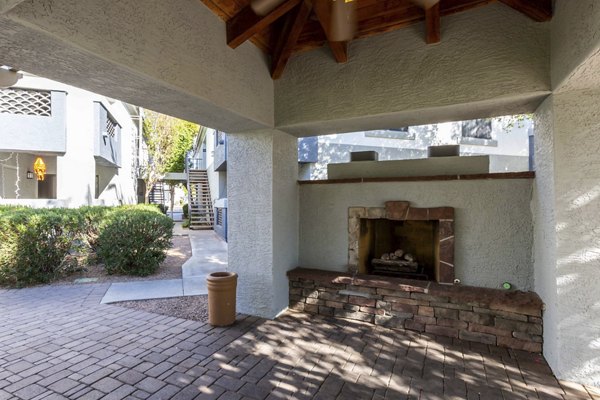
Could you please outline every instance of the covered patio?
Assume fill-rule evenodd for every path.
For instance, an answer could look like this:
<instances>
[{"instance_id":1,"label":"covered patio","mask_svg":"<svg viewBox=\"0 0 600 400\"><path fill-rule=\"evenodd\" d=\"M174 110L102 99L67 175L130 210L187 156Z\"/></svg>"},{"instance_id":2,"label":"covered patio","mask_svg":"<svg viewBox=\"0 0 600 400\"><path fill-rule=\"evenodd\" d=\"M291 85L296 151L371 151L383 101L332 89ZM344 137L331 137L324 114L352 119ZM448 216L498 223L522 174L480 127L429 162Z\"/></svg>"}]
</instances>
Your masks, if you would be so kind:
<instances>
[{"instance_id":1,"label":"covered patio","mask_svg":"<svg viewBox=\"0 0 600 400\"><path fill-rule=\"evenodd\" d=\"M235 376L239 363L260 358L272 369L270 333L287 356L276 364L306 359L306 364L290 366L265 396L306 390L308 398L329 385L311 384L310 371L319 372L320 383L330 381L342 399L346 390L364 389L367 397L424 389L440 396L452 387L460 398L480 395L482 385L500 397L503 389L522 395L573 398L554 378L600 387L599 192L600 8L595 0L522 0L358 1L359 22L356 40L340 43L329 37L329 29L310 1L287 0L262 15L251 13L249 2L195 1L0 0L0 63L74 85L229 133L227 170L229 269L239 273L238 310L252 316L229 330L203 332L203 327L96 304L103 287L70 288L55 294L39 289L1 293L0 302L15 322L4 327L3 340L16 340L0 357L16 366L4 371L5 393L17 393L22 371L36 371L36 346L54 348L55 370L85 338L115 340L97 355L98 363L118 364L118 345L138 350L140 341L166 346L147 362L158 364L212 336L216 345L182 368L206 367L197 379L214 379L224 391L239 392L244 375ZM415 308L377 303L385 298L367 298L399 331L328 319L292 317L267 322L294 304L287 272L300 266L341 275L371 272L362 268L360 245L368 219L386 219L400 230L406 221L425 221L434 228L435 265L425 274L431 283L469 292L470 287L501 292L504 282L541 300L536 314L526 314L524 332L512 329L508 349L434 337L431 326L451 318L422 315L418 307L453 307L419 303L417 298L399 301L404 295L372 293ZM297 137L378 129L524 113L532 113L535 120L535 172L519 175L453 173L432 177L349 178L314 184L298 181ZM308 292L303 295L304 311L322 314L339 307L337 314L380 312L357 304L335 305ZM33 316L56 312L49 305L71 295L81 308L69 305L78 322L63 314L44 320L61 336L53 344ZM317 291L337 290L335 296L355 297L360 288L339 288L331 281ZM498 328L502 317L492 302L482 307L471 297L465 307L493 309L492 327ZM425 333L407 332L407 320L416 314L435 320L420 319ZM543 356L521 353L525 341L541 343ZM39 334L21 345L11 330L30 331ZM99 383L119 387L115 366ZM346 360L328 361L321 370L318 366L329 350ZM27 295L50 295L52 302L29 301ZM184 385L174 376L171 388L174 397ZM74 371L73 386L90 384ZM381 352L381 344L391 342L393 355ZM466 387L451 382L465 372ZM121 321L130 331L111 327L112 321ZM363 336L376 337L372 344L363 344ZM240 359L236 350L250 351ZM408 205L418 211L413 218Z\"/></svg>"}]
</instances>

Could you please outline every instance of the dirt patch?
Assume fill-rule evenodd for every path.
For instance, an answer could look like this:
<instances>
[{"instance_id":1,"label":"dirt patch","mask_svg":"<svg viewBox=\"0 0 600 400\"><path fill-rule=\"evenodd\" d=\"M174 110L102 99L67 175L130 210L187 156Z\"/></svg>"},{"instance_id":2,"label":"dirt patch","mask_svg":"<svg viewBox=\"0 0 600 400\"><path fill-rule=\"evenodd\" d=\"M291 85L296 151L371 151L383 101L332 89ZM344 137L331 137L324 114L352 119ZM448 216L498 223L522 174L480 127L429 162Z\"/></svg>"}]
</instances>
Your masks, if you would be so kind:
<instances>
[{"instance_id":1,"label":"dirt patch","mask_svg":"<svg viewBox=\"0 0 600 400\"><path fill-rule=\"evenodd\" d=\"M87 266L82 270L53 282L53 284L88 283L104 283L134 281L149 280L178 279L182 278L181 266L192 256L192 251L190 241L188 236L174 236L172 239L172 246L167 252L167 256L155 274L144 277L140 277L120 275L111 275L107 274L102 264L99 264ZM80 279L85 279L85 282L76 281Z\"/></svg>"},{"instance_id":2,"label":"dirt patch","mask_svg":"<svg viewBox=\"0 0 600 400\"><path fill-rule=\"evenodd\" d=\"M190 296L170 298L120 302L110 304L114 305L164 315L185 319L204 322L208 320L208 298L206 294L199 296Z\"/></svg>"}]
</instances>

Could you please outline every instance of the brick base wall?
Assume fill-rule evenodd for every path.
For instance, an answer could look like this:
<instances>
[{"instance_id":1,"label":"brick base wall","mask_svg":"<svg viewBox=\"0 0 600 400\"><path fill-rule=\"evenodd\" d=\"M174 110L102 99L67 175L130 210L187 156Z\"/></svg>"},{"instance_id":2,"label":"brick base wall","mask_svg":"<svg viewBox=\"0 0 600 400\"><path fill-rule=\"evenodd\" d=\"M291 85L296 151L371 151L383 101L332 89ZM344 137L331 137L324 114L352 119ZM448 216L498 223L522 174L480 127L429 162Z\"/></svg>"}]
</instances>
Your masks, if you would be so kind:
<instances>
[{"instance_id":1,"label":"brick base wall","mask_svg":"<svg viewBox=\"0 0 600 400\"><path fill-rule=\"evenodd\" d=\"M462 286L447 286L434 283L365 275L351 275L319 270L298 268L288 273L290 289L290 309L309 313L363 321L395 329L404 329L515 349L536 352L542 352L542 318L543 302L534 292L509 291Z\"/></svg>"}]
</instances>

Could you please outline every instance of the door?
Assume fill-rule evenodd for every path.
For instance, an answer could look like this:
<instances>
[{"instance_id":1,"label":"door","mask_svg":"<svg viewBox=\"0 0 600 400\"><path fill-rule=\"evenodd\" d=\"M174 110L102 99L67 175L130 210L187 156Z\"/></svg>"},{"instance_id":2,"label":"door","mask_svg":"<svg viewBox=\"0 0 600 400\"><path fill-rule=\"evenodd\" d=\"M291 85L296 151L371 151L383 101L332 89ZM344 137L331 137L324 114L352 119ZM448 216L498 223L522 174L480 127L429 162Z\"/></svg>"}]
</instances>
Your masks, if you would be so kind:
<instances>
[{"instance_id":1,"label":"door","mask_svg":"<svg viewBox=\"0 0 600 400\"><path fill-rule=\"evenodd\" d=\"M44 181L38 181L38 198L43 199L57 199L56 180L56 174L46 174Z\"/></svg>"}]
</instances>

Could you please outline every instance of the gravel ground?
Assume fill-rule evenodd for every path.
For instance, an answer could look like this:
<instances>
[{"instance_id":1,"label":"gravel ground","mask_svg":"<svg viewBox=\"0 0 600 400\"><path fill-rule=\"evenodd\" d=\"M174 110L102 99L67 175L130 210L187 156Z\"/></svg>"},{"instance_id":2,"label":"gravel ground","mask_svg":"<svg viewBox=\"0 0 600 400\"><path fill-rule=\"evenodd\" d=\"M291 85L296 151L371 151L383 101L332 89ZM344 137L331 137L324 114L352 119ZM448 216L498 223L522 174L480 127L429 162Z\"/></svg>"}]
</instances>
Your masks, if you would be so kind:
<instances>
[{"instance_id":1,"label":"gravel ground","mask_svg":"<svg viewBox=\"0 0 600 400\"><path fill-rule=\"evenodd\" d=\"M118 306L170 316L180 318L204 322L208 320L208 295L202 295L200 296L190 296L159 299L119 302L111 304Z\"/></svg>"},{"instance_id":2,"label":"gravel ground","mask_svg":"<svg viewBox=\"0 0 600 400\"><path fill-rule=\"evenodd\" d=\"M148 280L179 279L182 277L181 265L192 256L191 244L188 236L173 236L172 241L173 245L167 252L167 257L155 274L144 277L139 277L120 275L108 275L101 264L96 265L86 266L84 270L70 275L52 283L61 285L75 283L75 280L83 278L91 278L95 280L86 283L105 283Z\"/></svg>"}]
</instances>

